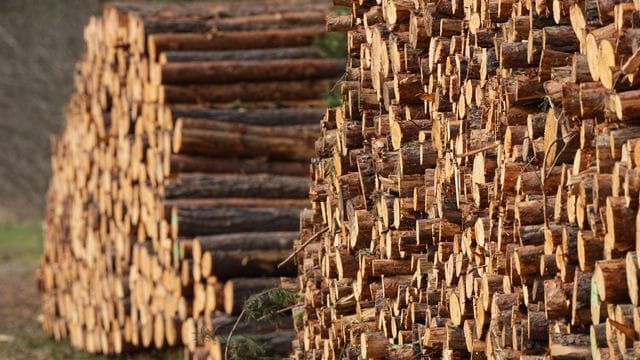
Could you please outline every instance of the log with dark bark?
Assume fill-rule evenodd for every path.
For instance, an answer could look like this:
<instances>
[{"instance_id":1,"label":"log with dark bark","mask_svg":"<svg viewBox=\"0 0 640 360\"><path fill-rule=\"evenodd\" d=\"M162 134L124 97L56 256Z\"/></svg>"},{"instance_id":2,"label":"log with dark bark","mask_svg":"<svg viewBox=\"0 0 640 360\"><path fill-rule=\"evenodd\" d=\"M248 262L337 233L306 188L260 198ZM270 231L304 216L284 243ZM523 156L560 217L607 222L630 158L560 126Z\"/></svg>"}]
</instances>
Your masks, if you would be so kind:
<instances>
[{"instance_id":1,"label":"log with dark bark","mask_svg":"<svg viewBox=\"0 0 640 360\"><path fill-rule=\"evenodd\" d=\"M175 178L169 179L166 184L165 196L169 199L174 198L204 198L227 197L249 197L257 198L262 197L266 198L273 197L278 198L285 194L292 198L304 198L308 193L309 187L308 180L303 177L282 176L261 174L249 175L223 174L181 174Z\"/></svg>"},{"instance_id":2,"label":"log with dark bark","mask_svg":"<svg viewBox=\"0 0 640 360\"><path fill-rule=\"evenodd\" d=\"M193 241L192 250L192 254L194 261L199 262L204 252L220 250L222 251L243 250L255 250L264 249L281 250L290 249L294 240L298 238L299 233L295 231L285 232L258 232L234 233L215 235L197 236Z\"/></svg>"},{"instance_id":3,"label":"log with dark bark","mask_svg":"<svg viewBox=\"0 0 640 360\"><path fill-rule=\"evenodd\" d=\"M42 323L44 330L57 340L68 339L76 349L107 355L185 345L185 358L222 358L226 339L237 320L223 312L238 314L246 297L273 287L295 289L295 264L277 265L290 256L292 244L299 239L299 216L310 190L308 160L313 154L327 100L346 63L342 58L325 55L325 18L330 12L330 3L307 0L268 0L240 2L152 3L113 3L105 5L103 17L92 17L84 32L86 51L76 67L75 90L68 107L64 131L52 140L52 177L48 195L43 256L38 273L38 285L43 296ZM254 338L268 357L289 354L293 323L290 313L281 312L281 327L263 321L237 323L235 334ZM347 258L341 263L343 271L351 272Z\"/></svg>"},{"instance_id":4,"label":"log with dark bark","mask_svg":"<svg viewBox=\"0 0 640 360\"><path fill-rule=\"evenodd\" d=\"M217 50L221 49L232 50L304 46L310 46L317 37L323 35L325 27L308 27L310 28L264 30L223 32L211 33L168 33L152 34L147 38L149 58L156 60L163 51L174 51Z\"/></svg>"},{"instance_id":5,"label":"log with dark bark","mask_svg":"<svg viewBox=\"0 0 640 360\"><path fill-rule=\"evenodd\" d=\"M167 212L176 233L185 236L193 237L202 234L218 234L251 231L255 229L262 231L289 231L294 230L299 226L296 216L304 204L304 200L270 199L242 198L231 198L227 199L202 199L165 201L165 207L172 210Z\"/></svg>"},{"instance_id":6,"label":"log with dark bark","mask_svg":"<svg viewBox=\"0 0 640 360\"><path fill-rule=\"evenodd\" d=\"M186 154L202 156L254 158L264 156L270 159L302 161L310 157L313 153L309 146L301 147L300 140L288 137L266 136L256 135L239 132L220 131L199 129L183 129L176 133L173 142L173 151L177 154Z\"/></svg>"},{"instance_id":7,"label":"log with dark bark","mask_svg":"<svg viewBox=\"0 0 640 360\"><path fill-rule=\"evenodd\" d=\"M388 0L382 1L335 1L352 9L349 26L338 27L351 39L345 77L350 77L339 106L327 113L311 167L312 190L310 209L301 216L301 239L322 229L329 230L304 247L295 241L301 297L306 302L295 342L295 359L372 358L514 359L624 359L637 357L638 340L638 215L640 182L637 173L640 134L637 124L640 58L634 44L639 32L634 27L640 3L627 1L468 1Z\"/></svg>"},{"instance_id":8,"label":"log with dark bark","mask_svg":"<svg viewBox=\"0 0 640 360\"><path fill-rule=\"evenodd\" d=\"M283 162L269 161L265 158L241 159L225 159L195 156L172 154L170 158L169 174L192 173L220 173L227 174L231 173L242 174L267 174L291 176L306 176L309 172L309 168L308 164L301 162Z\"/></svg>"},{"instance_id":9,"label":"log with dark bark","mask_svg":"<svg viewBox=\"0 0 640 360\"><path fill-rule=\"evenodd\" d=\"M232 61L214 61L171 63L163 64L151 69L150 74L151 83L155 85L188 84L198 84L233 83L271 81L285 81L324 78L332 76L338 76L344 65L343 61L334 59L287 59Z\"/></svg>"}]
</instances>

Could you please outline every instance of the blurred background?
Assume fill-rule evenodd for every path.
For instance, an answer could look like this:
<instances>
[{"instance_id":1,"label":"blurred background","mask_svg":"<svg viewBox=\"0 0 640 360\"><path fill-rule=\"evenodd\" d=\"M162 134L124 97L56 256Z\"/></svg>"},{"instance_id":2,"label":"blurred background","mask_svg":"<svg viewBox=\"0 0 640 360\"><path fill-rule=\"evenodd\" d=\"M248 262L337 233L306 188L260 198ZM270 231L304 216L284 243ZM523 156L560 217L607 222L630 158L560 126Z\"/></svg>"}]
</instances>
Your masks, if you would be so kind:
<instances>
[{"instance_id":1,"label":"blurred background","mask_svg":"<svg viewBox=\"0 0 640 360\"><path fill-rule=\"evenodd\" d=\"M82 52L83 28L89 16L100 12L101 0L1 0L0 5L0 117L0 211L0 222L21 222L40 219L43 213L45 197L49 176L49 134L62 128L65 104L72 91L74 64Z\"/></svg>"},{"instance_id":2,"label":"blurred background","mask_svg":"<svg viewBox=\"0 0 640 360\"><path fill-rule=\"evenodd\" d=\"M51 342L43 333L38 322L39 298L35 286L34 275L41 249L42 239L40 222L43 215L46 192L50 175L49 160L50 152L49 135L62 129L66 103L72 91L74 66L83 49L83 28L90 16L100 14L103 0L0 0L0 289L0 359L95 359L100 358L74 352L68 344ZM176 354L168 354L165 358L175 358ZM144 358L157 358L153 353Z\"/></svg>"}]
</instances>

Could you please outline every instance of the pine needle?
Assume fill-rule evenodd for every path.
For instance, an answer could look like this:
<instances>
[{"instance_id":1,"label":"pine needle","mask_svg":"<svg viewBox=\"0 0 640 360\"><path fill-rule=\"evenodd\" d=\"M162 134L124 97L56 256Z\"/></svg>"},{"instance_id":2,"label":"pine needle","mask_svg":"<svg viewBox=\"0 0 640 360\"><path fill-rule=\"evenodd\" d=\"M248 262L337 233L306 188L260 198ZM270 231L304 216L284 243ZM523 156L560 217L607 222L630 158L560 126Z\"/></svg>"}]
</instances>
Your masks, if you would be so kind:
<instances>
[{"instance_id":1,"label":"pine needle","mask_svg":"<svg viewBox=\"0 0 640 360\"><path fill-rule=\"evenodd\" d=\"M315 39L313 45L315 47L320 51L321 55L327 58L334 58L343 59L347 57L347 42L345 34L341 33L331 33L324 36Z\"/></svg>"},{"instance_id":2,"label":"pine needle","mask_svg":"<svg viewBox=\"0 0 640 360\"><path fill-rule=\"evenodd\" d=\"M298 294L293 290L281 288L274 288L261 293L250 296L245 302L244 307L245 317L249 322L266 320L269 321L279 320L282 314L281 309L290 307L298 302Z\"/></svg>"},{"instance_id":3,"label":"pine needle","mask_svg":"<svg viewBox=\"0 0 640 360\"><path fill-rule=\"evenodd\" d=\"M243 309L236 321L227 337L224 354L225 360L237 360L265 358L263 355L252 355L248 357L236 357L239 356L246 356L249 352L244 346L248 346L253 345L246 342L248 338L243 337L246 344L238 348L242 348L234 358L234 337L234 333L239 323L244 319L250 322L267 321L278 323L281 319L284 313L283 309L289 308L297 303L299 299L298 294L293 290L281 288L273 288L268 290L252 295L245 301Z\"/></svg>"}]
</instances>

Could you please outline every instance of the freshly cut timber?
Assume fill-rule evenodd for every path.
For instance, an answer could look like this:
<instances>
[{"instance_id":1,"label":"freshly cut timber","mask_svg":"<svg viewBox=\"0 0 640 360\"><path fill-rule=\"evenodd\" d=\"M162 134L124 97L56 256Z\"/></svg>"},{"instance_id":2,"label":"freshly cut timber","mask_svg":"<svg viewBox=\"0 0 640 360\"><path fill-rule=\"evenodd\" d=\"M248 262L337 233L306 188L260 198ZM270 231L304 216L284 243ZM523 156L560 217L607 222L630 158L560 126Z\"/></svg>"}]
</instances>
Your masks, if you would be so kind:
<instances>
[{"instance_id":1,"label":"freshly cut timber","mask_svg":"<svg viewBox=\"0 0 640 360\"><path fill-rule=\"evenodd\" d=\"M167 205L170 209L171 232L180 236L194 237L203 234L215 234L239 232L245 232L253 230L266 231L284 231L294 229L297 225L296 216L299 211L299 207L304 205L304 201L298 200L239 198L227 198L223 199L182 199L177 201L171 200L167 201Z\"/></svg>"},{"instance_id":2,"label":"freshly cut timber","mask_svg":"<svg viewBox=\"0 0 640 360\"><path fill-rule=\"evenodd\" d=\"M227 61L223 60L198 62L185 62L160 64L156 67L151 69L150 75L151 83L156 85L167 84L200 84L245 82L252 81L256 82L265 81L279 81L324 78L328 76L339 76L345 63L341 60L327 59L313 59L255 60L237 61L233 60Z\"/></svg>"},{"instance_id":3,"label":"freshly cut timber","mask_svg":"<svg viewBox=\"0 0 640 360\"><path fill-rule=\"evenodd\" d=\"M187 129L183 128L175 132L176 136L173 140L173 152L177 154L186 154L215 157L227 157L240 158L265 156L275 160L293 160L301 161L309 158L313 153L308 147L300 149L299 145L304 139L281 136L264 136L260 134L253 134L242 131L227 131L211 130L200 128L193 128Z\"/></svg>"},{"instance_id":4,"label":"freshly cut timber","mask_svg":"<svg viewBox=\"0 0 640 360\"><path fill-rule=\"evenodd\" d=\"M294 311L296 338L292 343L294 359L474 359L534 360L551 359L640 359L639 291L640 157L640 61L638 21L640 12L639 1L427 0L333 0L347 14L328 18L328 29L347 33L349 56L341 87L341 104L327 110L311 164L310 208L302 214L300 238L293 241L301 303Z\"/></svg>"},{"instance_id":5,"label":"freshly cut timber","mask_svg":"<svg viewBox=\"0 0 640 360\"><path fill-rule=\"evenodd\" d=\"M150 95L148 99L155 99L162 104L191 104L196 103L217 104L237 101L246 102L283 101L293 98L299 99L301 101L317 99L329 88L334 84L334 80L297 80L293 81L257 82L248 82L208 85L209 84L159 86L155 92Z\"/></svg>"},{"instance_id":6,"label":"freshly cut timber","mask_svg":"<svg viewBox=\"0 0 640 360\"><path fill-rule=\"evenodd\" d=\"M241 197L257 198L261 196L268 197L281 197L281 194L287 194L295 198L304 198L308 192L308 181L305 177L283 176L264 174L204 174L196 173L194 174L181 174L174 178L170 178L165 185L165 197L170 198L190 198Z\"/></svg>"},{"instance_id":7,"label":"freshly cut timber","mask_svg":"<svg viewBox=\"0 0 640 360\"><path fill-rule=\"evenodd\" d=\"M320 108L284 108L262 109L253 109L250 111L239 111L235 109L225 109L174 105L170 105L164 108L166 118L175 121L181 118L209 119L225 123L268 126L278 126L283 127L283 130L292 125L318 125L313 119L324 116L325 110Z\"/></svg>"},{"instance_id":8,"label":"freshly cut timber","mask_svg":"<svg viewBox=\"0 0 640 360\"><path fill-rule=\"evenodd\" d=\"M290 256L293 241L299 238L299 213L307 205L309 164L327 104L326 98L344 69L345 60L331 57L321 45L325 40L325 17L330 13L330 3L302 0L254 0L242 2L150 3L116 3L105 5L102 17L92 17L85 29L86 52L76 67L75 91L70 101L64 131L52 139L52 178L48 194L44 248L37 279L43 297L42 322L45 331L57 340L69 339L76 349L110 355L153 347L185 346L185 359L223 358L225 338L235 329L236 334L251 337L269 357L289 354L288 344L294 337L292 317L286 313L280 326L263 321L235 323L245 300L254 294L276 287L291 288L296 269L294 262L278 265Z\"/></svg>"},{"instance_id":9,"label":"freshly cut timber","mask_svg":"<svg viewBox=\"0 0 640 360\"><path fill-rule=\"evenodd\" d=\"M191 247L193 261L199 262L206 251L212 251L216 250L223 251L258 250L262 249L267 250L273 249L276 250L283 250L290 249L294 240L299 236L297 232L293 231L287 232L258 232L232 233L217 235L198 236L194 238Z\"/></svg>"},{"instance_id":10,"label":"freshly cut timber","mask_svg":"<svg viewBox=\"0 0 640 360\"><path fill-rule=\"evenodd\" d=\"M181 33L162 33L149 35L147 39L148 49L148 54L151 60L157 60L159 55L164 51L189 50L218 50L223 49L232 50L304 46L310 46L317 37L324 34L324 27L303 27L295 29L279 29L236 31L224 31L213 33L203 32Z\"/></svg>"}]
</instances>

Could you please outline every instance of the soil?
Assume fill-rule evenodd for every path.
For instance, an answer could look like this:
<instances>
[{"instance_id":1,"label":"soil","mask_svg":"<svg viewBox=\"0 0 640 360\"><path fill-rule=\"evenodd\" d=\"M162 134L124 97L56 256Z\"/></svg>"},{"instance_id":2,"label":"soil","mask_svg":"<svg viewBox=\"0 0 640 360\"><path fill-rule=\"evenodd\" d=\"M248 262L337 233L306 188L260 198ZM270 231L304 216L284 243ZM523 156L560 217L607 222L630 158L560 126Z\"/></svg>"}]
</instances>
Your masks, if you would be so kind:
<instances>
[{"instance_id":1,"label":"soil","mask_svg":"<svg viewBox=\"0 0 640 360\"><path fill-rule=\"evenodd\" d=\"M48 342L48 338L41 330L37 318L39 311L39 299L33 277L36 263L30 262L8 261L0 264L0 282L2 290L0 294L0 339L0 358L7 359L42 359L55 358L53 350L62 357L74 354L64 351L59 353L58 350L65 350L60 346L43 346Z\"/></svg>"},{"instance_id":2,"label":"soil","mask_svg":"<svg viewBox=\"0 0 640 360\"><path fill-rule=\"evenodd\" d=\"M41 227L37 224L0 224L0 359L27 359L31 360L48 359L84 359L88 360L117 359L160 359L171 360L183 358L181 349L173 349L161 352L147 352L136 354L128 354L117 357L105 357L86 353L73 349L67 341L56 342L49 338L42 330L38 319L40 312L40 297L36 288L35 275L41 250Z\"/></svg>"}]
</instances>

